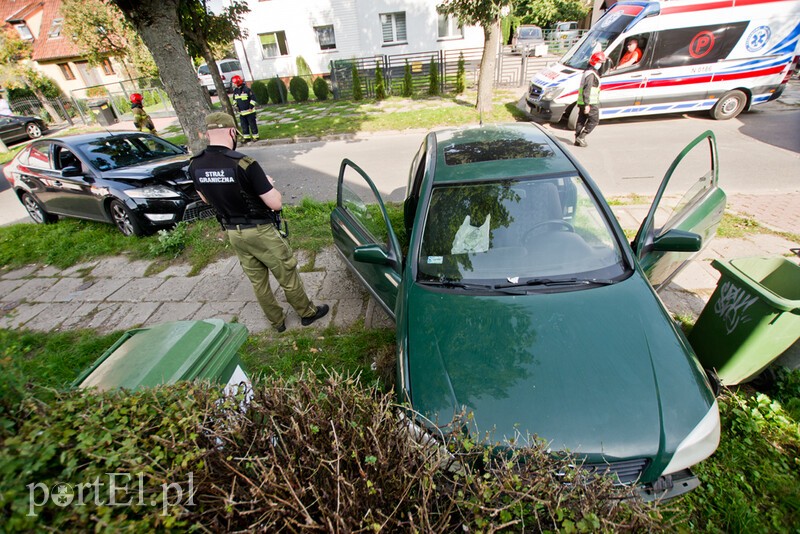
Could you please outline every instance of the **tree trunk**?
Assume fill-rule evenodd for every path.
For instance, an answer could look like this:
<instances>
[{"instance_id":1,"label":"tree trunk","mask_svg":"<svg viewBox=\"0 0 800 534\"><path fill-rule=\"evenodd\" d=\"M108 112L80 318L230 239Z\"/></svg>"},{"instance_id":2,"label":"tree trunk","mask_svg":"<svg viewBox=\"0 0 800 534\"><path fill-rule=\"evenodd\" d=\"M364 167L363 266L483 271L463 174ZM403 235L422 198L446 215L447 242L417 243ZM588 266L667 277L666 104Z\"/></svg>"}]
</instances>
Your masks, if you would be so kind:
<instances>
[{"instance_id":1,"label":"tree trunk","mask_svg":"<svg viewBox=\"0 0 800 534\"><path fill-rule=\"evenodd\" d=\"M40 103L51 118L51 122L60 122L61 117L55 109L49 102L47 98L39 88L38 88L32 83L28 80L28 86L32 91Z\"/></svg>"},{"instance_id":2,"label":"tree trunk","mask_svg":"<svg viewBox=\"0 0 800 534\"><path fill-rule=\"evenodd\" d=\"M218 97L224 111L235 118L234 111L231 103L224 86L224 82L222 81L217 63L213 56L213 53L205 40L201 40L202 45L201 48L203 57L206 61L211 75L214 82Z\"/></svg>"},{"instance_id":3,"label":"tree trunk","mask_svg":"<svg viewBox=\"0 0 800 534\"><path fill-rule=\"evenodd\" d=\"M493 86L497 56L500 43L501 30L499 18L490 26L484 28L485 40L480 67L476 108L481 114L489 113L492 109Z\"/></svg>"},{"instance_id":4,"label":"tree trunk","mask_svg":"<svg viewBox=\"0 0 800 534\"><path fill-rule=\"evenodd\" d=\"M200 84L195 70L187 53L184 39L180 32L178 13L179 0L113 0L137 31L152 55L157 66L165 89L174 107L181 125L187 136L187 144L192 153L198 153L207 146L205 118L210 109L203 94L205 90Z\"/></svg>"}]
</instances>

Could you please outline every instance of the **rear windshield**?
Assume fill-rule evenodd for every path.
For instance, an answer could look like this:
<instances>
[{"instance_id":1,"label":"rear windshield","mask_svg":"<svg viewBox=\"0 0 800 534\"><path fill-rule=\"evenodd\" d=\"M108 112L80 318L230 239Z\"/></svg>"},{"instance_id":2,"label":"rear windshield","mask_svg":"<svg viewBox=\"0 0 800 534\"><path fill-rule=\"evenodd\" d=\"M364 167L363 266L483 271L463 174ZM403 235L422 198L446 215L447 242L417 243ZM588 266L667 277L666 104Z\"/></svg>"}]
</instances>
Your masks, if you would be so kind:
<instances>
[{"instance_id":1,"label":"rear windshield","mask_svg":"<svg viewBox=\"0 0 800 534\"><path fill-rule=\"evenodd\" d=\"M176 146L156 137L144 134L137 136L116 136L104 138L77 146L96 168L103 171L132 166L156 160L183 154L183 150Z\"/></svg>"},{"instance_id":2,"label":"rear windshield","mask_svg":"<svg viewBox=\"0 0 800 534\"><path fill-rule=\"evenodd\" d=\"M445 162L448 166L499 160L553 157L554 153L551 147L545 143L532 142L526 139L517 138L515 139L502 139L456 144L443 148Z\"/></svg>"},{"instance_id":3,"label":"rear windshield","mask_svg":"<svg viewBox=\"0 0 800 534\"><path fill-rule=\"evenodd\" d=\"M534 38L538 39L542 38L542 30L537 27L520 27L518 33L519 37L523 38L534 39Z\"/></svg>"},{"instance_id":4,"label":"rear windshield","mask_svg":"<svg viewBox=\"0 0 800 534\"><path fill-rule=\"evenodd\" d=\"M201 65L198 70L198 73L201 75L209 75L210 73L210 71L208 65Z\"/></svg>"}]
</instances>

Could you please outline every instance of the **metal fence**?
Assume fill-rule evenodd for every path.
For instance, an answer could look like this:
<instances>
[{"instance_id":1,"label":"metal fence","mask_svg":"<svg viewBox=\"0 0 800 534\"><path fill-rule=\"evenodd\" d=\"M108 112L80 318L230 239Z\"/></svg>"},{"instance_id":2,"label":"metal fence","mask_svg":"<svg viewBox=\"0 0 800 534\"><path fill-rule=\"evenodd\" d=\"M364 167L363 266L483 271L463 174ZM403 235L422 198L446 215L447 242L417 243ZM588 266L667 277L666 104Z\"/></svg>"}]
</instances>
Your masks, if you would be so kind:
<instances>
[{"instance_id":1,"label":"metal fence","mask_svg":"<svg viewBox=\"0 0 800 534\"><path fill-rule=\"evenodd\" d=\"M333 92L335 98L352 98L354 86L353 81L353 66L355 65L364 97L370 98L375 96L375 80L376 66L381 65L388 95L402 96L406 65L410 68L414 95L427 94L430 86L431 68L436 69L440 93L454 92L456 84L459 59L463 56L466 87L473 87L477 85L483 48L473 48L471 49L431 51L411 54L381 55L332 61L330 67ZM556 58L551 55L541 58L525 55L511 55L507 47L497 56L494 84L497 87L518 87L527 83L535 72L543 68Z\"/></svg>"},{"instance_id":2,"label":"metal fence","mask_svg":"<svg viewBox=\"0 0 800 534\"><path fill-rule=\"evenodd\" d=\"M91 116L90 108L105 102L109 105L118 120L133 120L130 101L130 95L134 93L142 94L144 105L147 109L149 116L174 116L174 109L160 81L156 79L140 78L100 85L86 87L71 91L70 96L72 101Z\"/></svg>"},{"instance_id":3,"label":"metal fence","mask_svg":"<svg viewBox=\"0 0 800 534\"><path fill-rule=\"evenodd\" d=\"M26 97L24 98L17 98L9 101L9 106L11 110L15 115L29 116L38 116L45 120L48 124L59 123L67 123L72 125L75 119L79 119L80 115L72 102L65 98L60 98L46 99L44 103L40 102L36 97Z\"/></svg>"}]
</instances>

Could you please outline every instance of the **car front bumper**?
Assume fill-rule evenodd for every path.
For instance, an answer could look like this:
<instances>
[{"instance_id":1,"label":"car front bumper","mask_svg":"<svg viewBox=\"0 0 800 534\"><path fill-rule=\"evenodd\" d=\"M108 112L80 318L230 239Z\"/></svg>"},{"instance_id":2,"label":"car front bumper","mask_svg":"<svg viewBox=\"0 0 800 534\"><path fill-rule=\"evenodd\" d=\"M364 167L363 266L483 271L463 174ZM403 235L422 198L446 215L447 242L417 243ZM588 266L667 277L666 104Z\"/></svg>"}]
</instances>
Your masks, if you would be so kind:
<instances>
[{"instance_id":1,"label":"car front bumper","mask_svg":"<svg viewBox=\"0 0 800 534\"><path fill-rule=\"evenodd\" d=\"M530 113L538 118L545 120L552 123L557 123L561 121L567 106L566 104L561 104L550 101L539 100L532 97L530 94L525 98L530 110Z\"/></svg>"}]
</instances>

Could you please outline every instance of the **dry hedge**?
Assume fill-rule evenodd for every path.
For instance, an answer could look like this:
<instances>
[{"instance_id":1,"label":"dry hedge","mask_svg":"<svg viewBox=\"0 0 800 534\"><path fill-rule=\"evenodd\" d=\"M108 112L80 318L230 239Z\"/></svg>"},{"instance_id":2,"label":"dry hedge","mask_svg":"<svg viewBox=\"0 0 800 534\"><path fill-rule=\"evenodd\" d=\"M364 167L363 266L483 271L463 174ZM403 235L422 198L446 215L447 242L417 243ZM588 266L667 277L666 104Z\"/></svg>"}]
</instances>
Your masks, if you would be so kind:
<instances>
[{"instance_id":1,"label":"dry hedge","mask_svg":"<svg viewBox=\"0 0 800 534\"><path fill-rule=\"evenodd\" d=\"M413 440L391 397L360 383L357 377L304 375L294 379L271 378L256 386L249 401L221 396L218 387L202 384L172 386L136 393L70 392L47 404L27 401L19 431L3 443L14 459L0 468L3 513L13 526L38 528L45 525L63 530L192 528L204 531L315 531L338 532L381 531L571 531L582 532L659 529L660 512L631 498L630 490L613 486L609 480L588 477L564 460L555 460L539 445L509 453L475 443L466 437L451 443L449 455ZM187 480L191 472L194 488L193 503L173 506L165 518L160 507L112 508L91 504L81 508L43 506L36 520L23 516L28 510L24 492L7 492L27 480L73 480L77 473L84 477L111 470L146 473L146 487L155 488L170 480ZM88 448L75 436L99 436ZM75 425L81 430L72 433L63 430ZM120 411L130 415L120 420Z\"/></svg>"}]
</instances>

